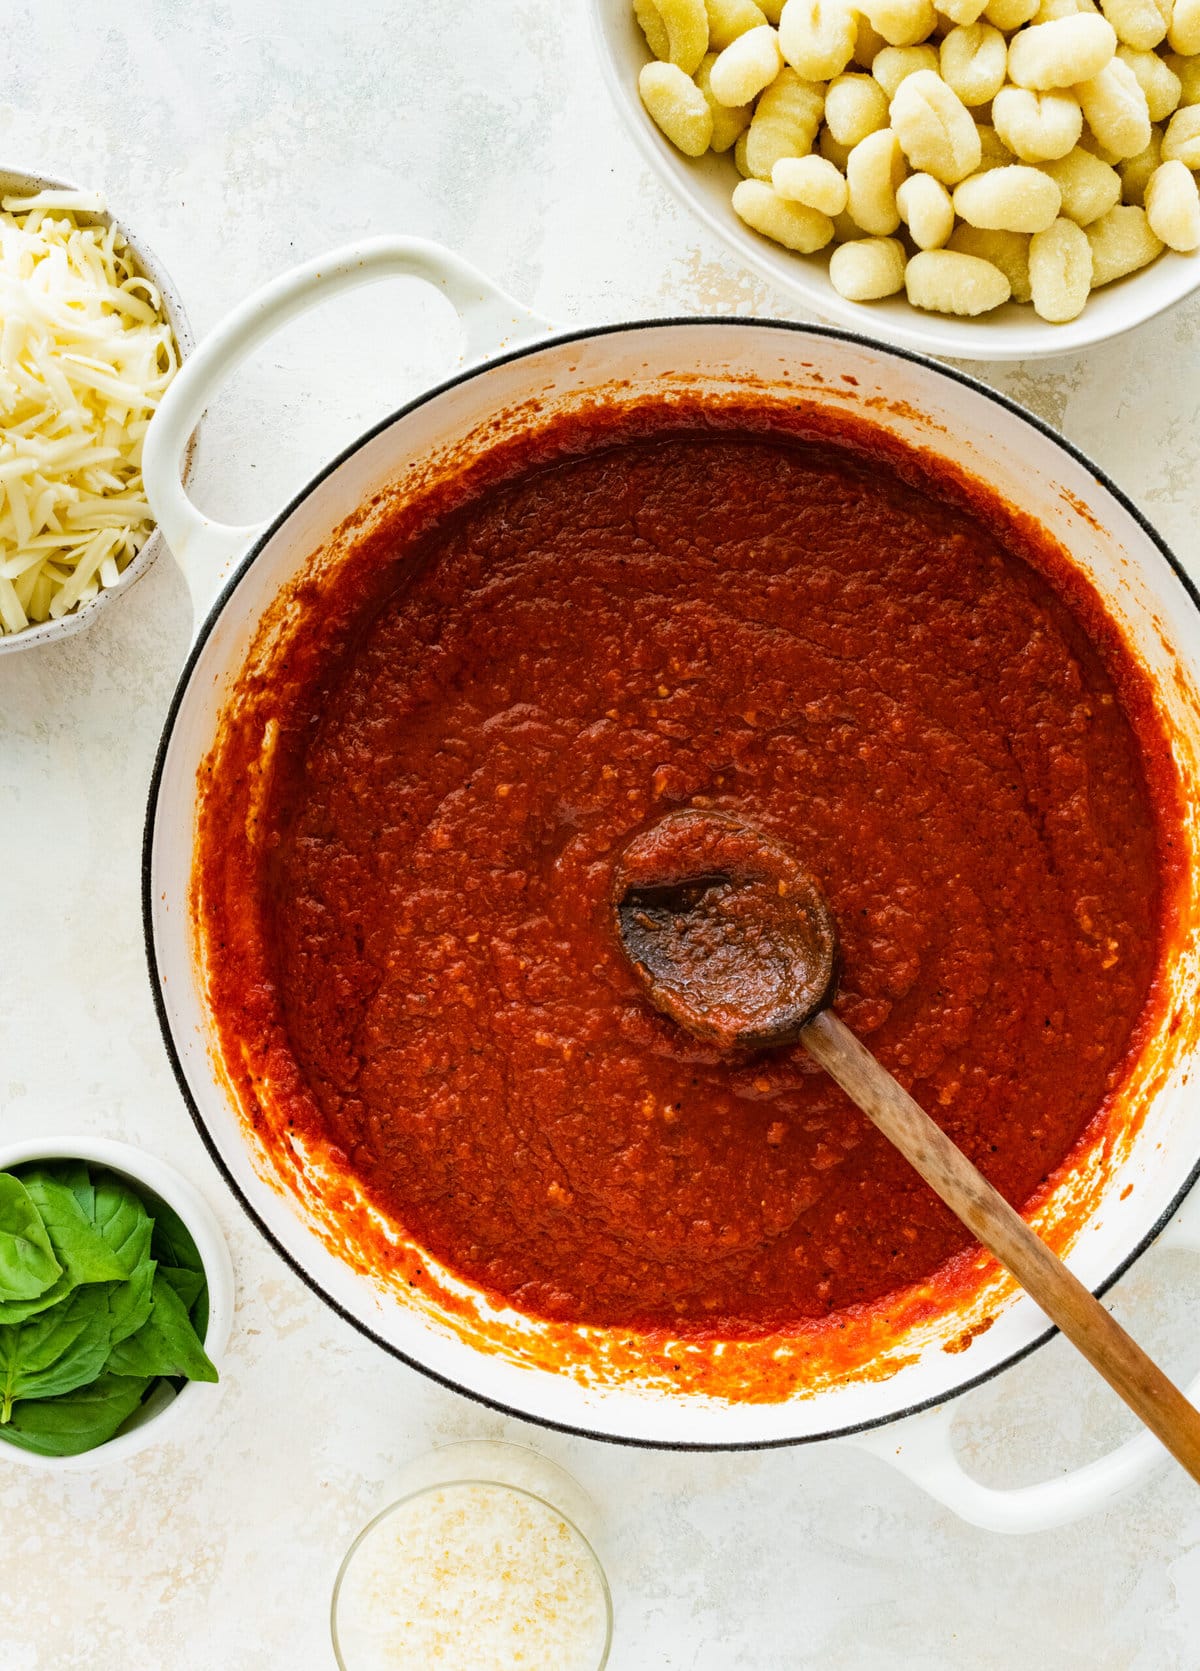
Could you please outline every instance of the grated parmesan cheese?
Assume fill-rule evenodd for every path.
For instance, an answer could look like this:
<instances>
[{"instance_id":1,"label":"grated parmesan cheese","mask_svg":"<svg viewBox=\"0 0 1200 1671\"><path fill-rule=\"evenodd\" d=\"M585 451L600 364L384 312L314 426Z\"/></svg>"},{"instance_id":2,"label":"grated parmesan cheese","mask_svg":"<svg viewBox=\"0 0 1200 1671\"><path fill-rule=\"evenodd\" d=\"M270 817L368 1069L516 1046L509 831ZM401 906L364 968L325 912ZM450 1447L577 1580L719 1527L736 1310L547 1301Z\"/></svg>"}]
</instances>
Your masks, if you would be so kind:
<instances>
[{"instance_id":1,"label":"grated parmesan cheese","mask_svg":"<svg viewBox=\"0 0 1200 1671\"><path fill-rule=\"evenodd\" d=\"M581 1535L556 1511L537 1498L497 1483L464 1482L436 1487L408 1499L369 1528L347 1563L335 1601L335 1639L342 1671L598 1671L609 1632L606 1595L595 1559Z\"/></svg>"},{"instance_id":2,"label":"grated parmesan cheese","mask_svg":"<svg viewBox=\"0 0 1200 1671\"><path fill-rule=\"evenodd\" d=\"M75 216L103 210L103 200L93 194L49 190L32 197L0 199L0 549L0 635L17 633L31 623L60 618L117 581L147 539L153 526L141 479L142 442L151 417L178 364L178 352L157 289L136 271L128 245L114 226L79 226Z\"/></svg>"}]
</instances>

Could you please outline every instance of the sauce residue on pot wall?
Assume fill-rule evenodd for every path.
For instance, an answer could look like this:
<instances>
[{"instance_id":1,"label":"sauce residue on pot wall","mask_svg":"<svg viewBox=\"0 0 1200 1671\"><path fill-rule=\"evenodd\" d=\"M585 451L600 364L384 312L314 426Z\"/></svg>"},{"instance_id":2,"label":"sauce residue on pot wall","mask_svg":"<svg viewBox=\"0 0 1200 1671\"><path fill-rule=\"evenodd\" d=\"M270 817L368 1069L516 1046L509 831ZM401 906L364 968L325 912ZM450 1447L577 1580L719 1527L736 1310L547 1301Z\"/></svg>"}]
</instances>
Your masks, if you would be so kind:
<instances>
[{"instance_id":1,"label":"sauce residue on pot wall","mask_svg":"<svg viewBox=\"0 0 1200 1671\"><path fill-rule=\"evenodd\" d=\"M633 832L673 806L709 806L752 817L798 849L829 892L844 944L840 1011L1011 1199L1025 1205L1105 1124L1143 1041L1158 1024L1182 870L1177 779L1149 685L1091 588L1047 534L960 474L860 421L805 406L680 399L554 417L390 508L338 563L299 583L286 601L286 656L266 653L239 689L203 781L195 902L225 1072L265 1151L346 1229L343 1249L431 1293L471 1337L490 1334L474 1294L551 1322L536 1351L651 1359L678 1383L766 1398L884 1358L881 1348L982 1279L988 1267L956 1222L798 1048L737 1058L704 1047L645 1006L613 941L606 910L613 858ZM783 1357L754 1350L786 1338Z\"/></svg>"}]
</instances>

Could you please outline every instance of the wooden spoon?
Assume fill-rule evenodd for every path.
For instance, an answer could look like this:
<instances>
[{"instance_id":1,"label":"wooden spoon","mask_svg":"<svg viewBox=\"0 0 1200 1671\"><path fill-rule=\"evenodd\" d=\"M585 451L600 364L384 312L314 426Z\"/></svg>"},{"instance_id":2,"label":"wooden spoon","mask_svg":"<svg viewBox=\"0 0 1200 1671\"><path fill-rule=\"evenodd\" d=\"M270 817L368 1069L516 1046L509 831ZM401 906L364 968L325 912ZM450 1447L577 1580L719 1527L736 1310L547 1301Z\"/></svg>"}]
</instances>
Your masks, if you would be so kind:
<instances>
[{"instance_id":1,"label":"wooden spoon","mask_svg":"<svg viewBox=\"0 0 1200 1671\"><path fill-rule=\"evenodd\" d=\"M788 848L752 825L725 814L694 809L670 814L632 840L616 867L612 899L618 938L652 1004L696 1035L728 1050L769 1048L799 1041L894 1145L973 1234L1008 1270L1196 1481L1200 1481L1200 1413L829 1007L836 992L838 961L836 928L821 889Z\"/></svg>"}]
</instances>

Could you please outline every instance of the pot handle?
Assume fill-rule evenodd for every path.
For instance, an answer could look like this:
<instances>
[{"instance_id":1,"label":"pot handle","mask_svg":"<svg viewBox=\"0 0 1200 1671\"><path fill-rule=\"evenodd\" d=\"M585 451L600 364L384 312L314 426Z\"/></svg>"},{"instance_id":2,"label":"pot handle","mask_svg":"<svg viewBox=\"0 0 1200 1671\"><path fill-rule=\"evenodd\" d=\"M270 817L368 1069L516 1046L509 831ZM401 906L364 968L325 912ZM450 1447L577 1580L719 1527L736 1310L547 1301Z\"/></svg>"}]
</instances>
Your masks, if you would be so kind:
<instances>
[{"instance_id":1,"label":"pot handle","mask_svg":"<svg viewBox=\"0 0 1200 1671\"><path fill-rule=\"evenodd\" d=\"M1075 1521L1099 1510L1148 1479L1170 1460L1167 1450L1145 1429L1106 1455L1060 1477L1014 1489L991 1488L975 1480L961 1466L951 1442L951 1428L957 1405L955 1400L886 1427L848 1438L845 1442L885 1460L964 1521L991 1532L1026 1533L1049 1530ZM1200 1188L1195 1188L1160 1235L1157 1245L1200 1252ZM1184 1390L1191 1403L1200 1401L1199 1374Z\"/></svg>"},{"instance_id":2,"label":"pot handle","mask_svg":"<svg viewBox=\"0 0 1200 1671\"><path fill-rule=\"evenodd\" d=\"M217 387L256 348L282 325L316 304L355 286L389 277L416 276L443 292L455 307L463 329L467 360L481 359L512 342L551 333L551 325L513 299L462 258L436 243L413 237L383 236L348 245L302 264L272 280L232 310L186 359L169 387L147 431L143 451L143 481L150 508L189 584L198 625L230 568L266 526L266 522L237 526L221 523L199 512L181 484L181 467L186 445Z\"/></svg>"}]
</instances>

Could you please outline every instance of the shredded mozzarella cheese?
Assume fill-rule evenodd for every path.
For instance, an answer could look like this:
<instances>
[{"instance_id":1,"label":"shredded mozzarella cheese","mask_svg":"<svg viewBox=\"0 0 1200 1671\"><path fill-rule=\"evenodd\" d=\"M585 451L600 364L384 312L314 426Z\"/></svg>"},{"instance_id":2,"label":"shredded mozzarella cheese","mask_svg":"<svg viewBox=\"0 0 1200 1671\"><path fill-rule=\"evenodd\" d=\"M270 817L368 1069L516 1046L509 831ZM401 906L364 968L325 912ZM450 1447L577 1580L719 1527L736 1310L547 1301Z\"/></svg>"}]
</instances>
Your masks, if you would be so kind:
<instances>
[{"instance_id":1,"label":"shredded mozzarella cheese","mask_svg":"<svg viewBox=\"0 0 1200 1671\"><path fill-rule=\"evenodd\" d=\"M31 624L61 617L118 581L154 527L142 489L141 451L150 418L178 365L177 349L156 287L136 271L126 242L114 226L80 226L74 217L103 210L103 200L93 194L49 190L32 197L0 199L0 550L0 634L18 633Z\"/></svg>"}]
</instances>

